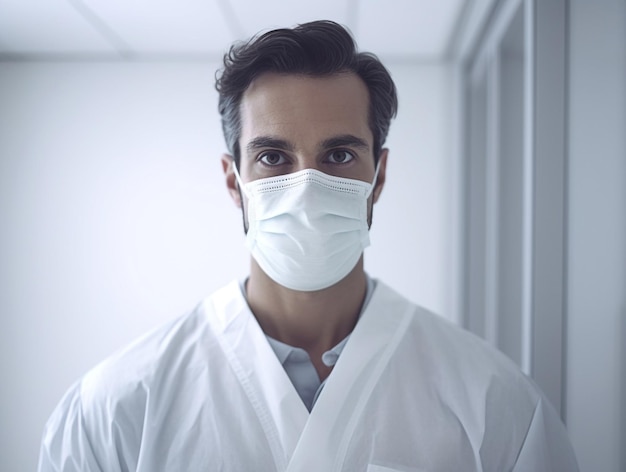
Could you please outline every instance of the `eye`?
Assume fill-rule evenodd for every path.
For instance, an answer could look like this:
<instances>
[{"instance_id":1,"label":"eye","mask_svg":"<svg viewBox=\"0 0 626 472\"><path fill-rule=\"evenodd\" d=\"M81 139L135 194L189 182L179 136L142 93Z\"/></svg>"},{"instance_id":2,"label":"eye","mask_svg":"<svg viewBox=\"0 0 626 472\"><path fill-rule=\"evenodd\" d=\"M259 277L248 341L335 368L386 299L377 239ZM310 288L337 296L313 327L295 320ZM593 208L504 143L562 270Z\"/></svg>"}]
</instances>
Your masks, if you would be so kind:
<instances>
[{"instance_id":1,"label":"eye","mask_svg":"<svg viewBox=\"0 0 626 472\"><path fill-rule=\"evenodd\" d=\"M344 164L354 159L354 155L348 151L342 150L336 150L329 153L328 159L331 163L338 164Z\"/></svg>"},{"instance_id":2,"label":"eye","mask_svg":"<svg viewBox=\"0 0 626 472\"><path fill-rule=\"evenodd\" d=\"M260 155L258 160L267 165L271 166L275 166L283 164L286 162L286 158L280 152L274 151L268 151Z\"/></svg>"}]
</instances>

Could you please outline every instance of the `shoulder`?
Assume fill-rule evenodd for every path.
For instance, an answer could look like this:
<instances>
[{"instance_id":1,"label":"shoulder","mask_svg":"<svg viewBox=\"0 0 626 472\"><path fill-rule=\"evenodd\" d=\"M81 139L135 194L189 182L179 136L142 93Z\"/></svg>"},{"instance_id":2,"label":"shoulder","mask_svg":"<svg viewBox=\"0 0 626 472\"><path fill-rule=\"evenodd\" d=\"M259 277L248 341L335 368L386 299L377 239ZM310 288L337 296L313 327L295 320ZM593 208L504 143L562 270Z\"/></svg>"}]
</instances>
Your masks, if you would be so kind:
<instances>
[{"instance_id":1,"label":"shoulder","mask_svg":"<svg viewBox=\"0 0 626 472\"><path fill-rule=\"evenodd\" d=\"M406 329L396 351L388 382L399 393L408 388L411 395L404 393L403 398L418 399L418 404L403 405L403 414L409 416L411 411L417 411L416 416L423 416L425 404L440 424L448 419L453 424L460 424L465 432L479 448L478 452L485 468L491 470L511 470L511 465L517 463L515 470L577 470L573 453L564 427L557 413L536 384L511 359L479 337L454 324L448 320L412 303L385 286L388 297L404 300L396 305L405 311L408 320ZM563 467L543 468L549 464L568 464ZM545 464L535 468L532 464Z\"/></svg>"},{"instance_id":2,"label":"shoulder","mask_svg":"<svg viewBox=\"0 0 626 472\"><path fill-rule=\"evenodd\" d=\"M409 301L383 284L378 283L379 287L385 291L388 298L402 301L394 301L408 313L409 320L398 355L406 361L410 358L416 372L427 375L431 383L443 392L463 391L480 402L495 398L502 402L515 400L524 403L532 410L540 399L541 393L532 380L528 378L512 360L481 338L446 319Z\"/></svg>"},{"instance_id":3,"label":"shoulder","mask_svg":"<svg viewBox=\"0 0 626 472\"><path fill-rule=\"evenodd\" d=\"M169 389L175 388L171 378L180 374L182 365L188 362L202 345L211 344L211 337L207 327L203 307L200 303L195 309L164 324L155 328L105 359L86 373L72 389L87 429L96 429L102 432L112 424L120 426L125 424L126 428L120 429L132 431L134 427L128 428L129 423L142 423L148 406L148 401L156 400L157 396L167 395Z\"/></svg>"},{"instance_id":4,"label":"shoulder","mask_svg":"<svg viewBox=\"0 0 626 472\"><path fill-rule=\"evenodd\" d=\"M40 470L56 470L61 467L65 470L116 470L121 466L133 471L138 459L137 452L140 448L152 385L159 376L159 372L177 343L173 341L188 329L188 325L193 323L193 312L149 333L94 367L68 390L51 415L45 427L40 454Z\"/></svg>"},{"instance_id":5,"label":"shoulder","mask_svg":"<svg viewBox=\"0 0 626 472\"><path fill-rule=\"evenodd\" d=\"M71 392L79 398L83 415L119 415L127 411L139 412L144 410L148 395L154 399L168 395L170 390L174 391L189 377L193 377L195 369L206 368L206 363L211 361L211 356L215 353L218 342L211 325L213 299L217 293L224 300L230 291L222 289L205 299L190 311L155 328L107 358L90 370L72 387Z\"/></svg>"},{"instance_id":6,"label":"shoulder","mask_svg":"<svg viewBox=\"0 0 626 472\"><path fill-rule=\"evenodd\" d=\"M428 368L432 372L443 396L449 392L465 392L468 403L473 403L484 415L485 421L491 421L491 415L500 415L503 421L507 415L513 414L524 423L530 419L543 394L533 380L522 371L519 366L503 353L480 337L423 308L416 307L409 334L420 346L418 356L425 356L430 360ZM456 393L450 394L451 403L458 400Z\"/></svg>"},{"instance_id":7,"label":"shoulder","mask_svg":"<svg viewBox=\"0 0 626 472\"><path fill-rule=\"evenodd\" d=\"M393 304L397 309L409 313L410 320L408 324L407 335L418 341L421 349L440 354L439 360L463 364L470 363L479 364L487 368L501 368L506 371L519 372L519 368L506 356L483 339L447 319L425 308L414 303L381 282L377 281L377 289L388 305Z\"/></svg>"},{"instance_id":8,"label":"shoulder","mask_svg":"<svg viewBox=\"0 0 626 472\"><path fill-rule=\"evenodd\" d=\"M176 372L187 372L195 367L194 361L210 358L218 343L215 333L216 317L215 305L240 298L237 283L232 283L211 294L190 311L152 330L106 359L87 373L82 379L81 392L84 403L103 394L118 396L123 396L156 386L163 387L163 380L174 380L170 377Z\"/></svg>"},{"instance_id":9,"label":"shoulder","mask_svg":"<svg viewBox=\"0 0 626 472\"><path fill-rule=\"evenodd\" d=\"M521 373L519 367L508 357L484 339L445 318L419 306L415 306L411 328L415 336L419 336L425 349L438 353L443 361L449 362L461 366L472 366L473 370L477 369L517 375Z\"/></svg>"},{"instance_id":10,"label":"shoulder","mask_svg":"<svg viewBox=\"0 0 626 472\"><path fill-rule=\"evenodd\" d=\"M194 341L206 334L206 323L204 322L202 304L193 310L152 330L112 355L86 373L80 383L80 392L83 403L89 405L94 402L109 401L117 397L121 398L139 395L141 391L150 387L165 370L180 362L185 353L194 349Z\"/></svg>"},{"instance_id":11,"label":"shoulder","mask_svg":"<svg viewBox=\"0 0 626 472\"><path fill-rule=\"evenodd\" d=\"M111 463L123 463L132 469L145 432L144 426L157 419L168 418L167 412L174 406L187 404L190 395L199 390L196 386L201 373L209 370L211 364L223 362L220 357L219 344L211 326L212 295L198 305L195 309L154 329L109 357L89 371L71 387L57 406L46 425L40 459L52 464L67 453L66 448L71 446L77 460L105 465ZM228 291L220 290L221 299L227 298Z\"/></svg>"}]
</instances>

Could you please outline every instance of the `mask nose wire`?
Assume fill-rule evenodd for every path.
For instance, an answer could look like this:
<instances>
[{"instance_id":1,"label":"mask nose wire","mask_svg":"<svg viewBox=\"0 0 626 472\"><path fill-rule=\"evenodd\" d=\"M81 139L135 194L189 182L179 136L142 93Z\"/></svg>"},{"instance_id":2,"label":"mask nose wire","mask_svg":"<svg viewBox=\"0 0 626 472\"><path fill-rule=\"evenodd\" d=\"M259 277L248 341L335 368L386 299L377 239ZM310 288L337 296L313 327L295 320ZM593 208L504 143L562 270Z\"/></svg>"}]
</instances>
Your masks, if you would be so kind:
<instances>
[{"instance_id":1,"label":"mask nose wire","mask_svg":"<svg viewBox=\"0 0 626 472\"><path fill-rule=\"evenodd\" d=\"M235 176L241 190L245 193L248 198L251 198L242 180L238 171L236 163L233 160L233 167ZM370 188L365 197L367 198L371 195L376 184L379 172L380 166L380 159L376 165L375 174L373 180L371 184Z\"/></svg>"}]
</instances>

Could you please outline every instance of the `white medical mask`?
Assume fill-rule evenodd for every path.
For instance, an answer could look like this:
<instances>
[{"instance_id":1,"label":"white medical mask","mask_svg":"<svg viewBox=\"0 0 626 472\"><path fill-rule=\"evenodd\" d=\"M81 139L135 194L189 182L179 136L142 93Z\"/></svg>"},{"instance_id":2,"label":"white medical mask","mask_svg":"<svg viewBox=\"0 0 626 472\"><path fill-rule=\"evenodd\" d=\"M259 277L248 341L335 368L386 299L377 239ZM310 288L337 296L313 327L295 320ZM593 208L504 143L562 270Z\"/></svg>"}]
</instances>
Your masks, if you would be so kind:
<instances>
[{"instance_id":1,"label":"white medical mask","mask_svg":"<svg viewBox=\"0 0 626 472\"><path fill-rule=\"evenodd\" d=\"M235 174L240 187L248 198L247 213L249 227L246 236L246 244L261 269L278 284L297 291L311 291L324 289L342 280L357 264L365 247L370 245L367 212L367 202L377 178L378 167L372 184L363 181L332 176L314 169L306 169L295 173L262 179L243 184L235 166Z\"/></svg>"}]
</instances>

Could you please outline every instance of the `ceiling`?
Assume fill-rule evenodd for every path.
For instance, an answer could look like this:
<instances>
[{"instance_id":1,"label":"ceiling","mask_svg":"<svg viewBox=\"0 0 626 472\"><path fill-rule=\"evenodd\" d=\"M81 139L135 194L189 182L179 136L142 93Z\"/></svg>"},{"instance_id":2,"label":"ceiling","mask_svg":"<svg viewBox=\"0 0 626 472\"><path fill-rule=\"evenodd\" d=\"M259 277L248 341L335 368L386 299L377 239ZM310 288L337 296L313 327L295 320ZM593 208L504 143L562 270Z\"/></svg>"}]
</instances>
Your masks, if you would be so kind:
<instances>
[{"instance_id":1,"label":"ceiling","mask_svg":"<svg viewBox=\"0 0 626 472\"><path fill-rule=\"evenodd\" d=\"M440 60L446 57L469 0L317 0L311 1L281 0L54 0L0 0L0 60L47 60L62 59L85 60L169 60L218 60L233 41L249 37L262 30L293 25L316 19L331 19L347 26L356 38L361 50L370 50L383 57L410 60Z\"/></svg>"}]
</instances>

